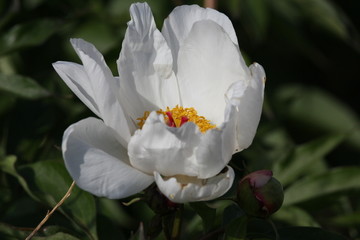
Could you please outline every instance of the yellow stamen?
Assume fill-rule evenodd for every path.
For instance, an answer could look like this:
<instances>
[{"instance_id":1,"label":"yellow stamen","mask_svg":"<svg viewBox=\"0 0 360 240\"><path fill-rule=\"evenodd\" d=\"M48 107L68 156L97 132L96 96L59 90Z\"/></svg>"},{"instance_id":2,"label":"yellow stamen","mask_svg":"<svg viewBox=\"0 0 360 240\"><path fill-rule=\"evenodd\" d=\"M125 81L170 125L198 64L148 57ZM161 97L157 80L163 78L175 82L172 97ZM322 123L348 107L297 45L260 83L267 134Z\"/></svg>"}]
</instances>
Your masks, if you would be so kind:
<instances>
[{"instance_id":1,"label":"yellow stamen","mask_svg":"<svg viewBox=\"0 0 360 240\"><path fill-rule=\"evenodd\" d=\"M143 117L138 118L135 120L140 121L136 124L139 126L140 130L143 126L150 113L149 111L145 111Z\"/></svg>"},{"instance_id":2,"label":"yellow stamen","mask_svg":"<svg viewBox=\"0 0 360 240\"><path fill-rule=\"evenodd\" d=\"M177 106L171 109L168 106L165 111L161 109L156 112L163 115L166 122L169 126L175 127L179 127L183 124L188 121L190 121L194 123L198 126L200 131L203 133L210 129L216 128L216 125L212 124L211 124L210 120L209 120L202 116L199 116L194 108L186 108L177 105ZM137 123L140 129L142 128L146 120L149 115L149 111L145 111L143 117L136 119L140 122Z\"/></svg>"}]
</instances>

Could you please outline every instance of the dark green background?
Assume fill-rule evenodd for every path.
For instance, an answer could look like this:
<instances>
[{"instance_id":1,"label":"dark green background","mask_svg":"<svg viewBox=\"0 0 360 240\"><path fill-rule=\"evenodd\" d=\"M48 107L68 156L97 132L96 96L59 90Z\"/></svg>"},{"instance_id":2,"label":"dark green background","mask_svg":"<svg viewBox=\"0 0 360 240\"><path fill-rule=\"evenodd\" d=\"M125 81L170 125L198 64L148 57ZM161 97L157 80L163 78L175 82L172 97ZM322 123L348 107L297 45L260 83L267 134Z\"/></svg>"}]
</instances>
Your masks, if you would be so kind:
<instances>
[{"instance_id":1,"label":"dark green background","mask_svg":"<svg viewBox=\"0 0 360 240\"><path fill-rule=\"evenodd\" d=\"M264 67L267 75L264 109L257 135L251 147L235 156L231 164L236 170L238 179L246 172L267 168L274 171L274 175L285 186L285 200L283 208L272 217L284 239L302 232L310 240L310 233L318 239L330 239L327 232L317 232L319 227L327 231L336 232L352 239L360 239L360 127L359 123L360 39L360 0L329 1L324 0L229 0L219 1L218 10L226 14L232 21L238 37L241 51L247 63L258 62ZM71 92L53 70L51 63L61 60L80 62L68 41L72 37L79 37L93 43L103 54L108 64L116 76L116 63L129 17L129 6L134 1L66 0L2 0L0 4L0 239L23 239L29 232L26 228L33 228L64 194L72 181L63 166L60 148L63 131L71 124L92 114ZM51 239L74 239L70 235L83 239L128 239L138 228L139 220L147 223L154 213L143 203L137 203L127 207L122 206L120 201L95 198L77 188L69 201L47 223L47 231L38 233ZM187 205L183 233L184 237L196 238L206 233L211 227L202 225L200 216L211 216L212 209L217 209L217 221L213 228L225 224L228 233L232 230L223 218L238 219L227 215L228 203L207 204L211 209L204 215L204 207ZM202 1L181 1L149 0L159 30L166 17L177 4L197 4L202 5ZM251 235L251 225L258 226L255 235L259 238L274 239L274 235L268 231L266 222L254 222L248 227ZM226 196L234 196L236 190L234 186ZM291 226L317 227L303 230Z\"/></svg>"}]
</instances>

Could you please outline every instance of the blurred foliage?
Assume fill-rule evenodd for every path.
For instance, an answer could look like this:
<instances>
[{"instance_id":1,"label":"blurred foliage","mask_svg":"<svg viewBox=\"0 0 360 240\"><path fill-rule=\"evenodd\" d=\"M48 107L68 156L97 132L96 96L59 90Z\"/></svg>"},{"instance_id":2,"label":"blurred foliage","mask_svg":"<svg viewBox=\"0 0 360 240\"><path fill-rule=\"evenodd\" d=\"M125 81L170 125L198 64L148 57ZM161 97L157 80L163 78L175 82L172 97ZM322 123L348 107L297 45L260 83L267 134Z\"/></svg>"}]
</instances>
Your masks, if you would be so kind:
<instances>
[{"instance_id":1,"label":"blurred foliage","mask_svg":"<svg viewBox=\"0 0 360 240\"><path fill-rule=\"evenodd\" d=\"M247 172L270 168L285 187L285 204L272 218L279 231L280 239L360 239L360 132L359 115L360 109L357 84L360 74L360 19L358 15L360 1L302 0L273 1L265 0L228 0L218 2L218 9L228 15L234 25L242 52L248 63L255 61L263 65L267 74L266 96L263 115L254 143L250 148L234 156L231 165L236 168L238 179ZM51 63L60 60L79 62L68 41L70 37L80 37L94 44L103 54L110 67L116 76L116 63L129 17L128 8L133 1L103 0L78 1L62 0L0 0L0 206L0 239L24 239L66 192L72 181L64 167L60 149L62 134L68 125L92 114L68 89L52 68ZM151 228L156 219L153 211L144 203L138 202L126 207L120 201L97 198L75 187L72 195L50 219L35 239L135 239ZM187 204L184 209L183 238L198 239L200 235L212 240L225 234L229 239L244 239L245 234L241 229L247 228L247 235L253 239L275 239L275 234L269 223L264 220L254 219L248 220L237 206L227 199L205 203ZM202 5L202 1L183 1L149 0L158 27L175 6L181 4L197 4ZM223 199L235 196L235 186Z\"/></svg>"}]
</instances>

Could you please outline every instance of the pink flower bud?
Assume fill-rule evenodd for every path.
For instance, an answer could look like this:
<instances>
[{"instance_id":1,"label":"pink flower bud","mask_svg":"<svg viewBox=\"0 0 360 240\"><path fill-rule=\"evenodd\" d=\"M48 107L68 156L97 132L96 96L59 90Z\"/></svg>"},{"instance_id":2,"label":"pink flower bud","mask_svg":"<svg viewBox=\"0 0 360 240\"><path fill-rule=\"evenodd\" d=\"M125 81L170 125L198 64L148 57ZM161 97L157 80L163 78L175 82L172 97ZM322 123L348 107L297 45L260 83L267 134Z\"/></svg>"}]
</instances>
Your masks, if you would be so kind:
<instances>
[{"instance_id":1,"label":"pink flower bud","mask_svg":"<svg viewBox=\"0 0 360 240\"><path fill-rule=\"evenodd\" d=\"M280 208L282 204L284 199L283 188L279 181L272 177L273 173L269 170L260 170L249 174L242 178L239 182L238 187L237 198L239 206L249 215L259 217L265 218L269 216L275 212Z\"/></svg>"}]
</instances>

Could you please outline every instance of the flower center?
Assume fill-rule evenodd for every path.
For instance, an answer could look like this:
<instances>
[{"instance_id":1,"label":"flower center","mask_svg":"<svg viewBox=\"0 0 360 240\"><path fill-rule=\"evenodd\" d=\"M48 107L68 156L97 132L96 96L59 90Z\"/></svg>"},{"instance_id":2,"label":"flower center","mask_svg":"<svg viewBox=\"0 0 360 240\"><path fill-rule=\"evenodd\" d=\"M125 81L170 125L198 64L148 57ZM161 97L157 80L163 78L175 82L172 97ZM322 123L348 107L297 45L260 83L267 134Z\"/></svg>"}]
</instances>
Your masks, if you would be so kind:
<instances>
[{"instance_id":1,"label":"flower center","mask_svg":"<svg viewBox=\"0 0 360 240\"><path fill-rule=\"evenodd\" d=\"M212 124L211 124L210 120L209 120L202 116L199 116L194 108L184 108L181 106L177 106L171 109L168 106L165 111L161 109L156 112L160 114L164 115L164 118L167 125L171 127L180 127L185 123L189 121L194 123L198 126L200 131L203 133L210 129L216 128L216 125ZM143 117L137 119L138 121L137 125L138 125L140 129L142 128L146 120L150 113L149 111L145 111Z\"/></svg>"}]
</instances>

